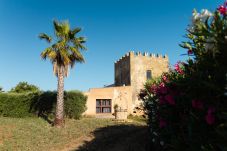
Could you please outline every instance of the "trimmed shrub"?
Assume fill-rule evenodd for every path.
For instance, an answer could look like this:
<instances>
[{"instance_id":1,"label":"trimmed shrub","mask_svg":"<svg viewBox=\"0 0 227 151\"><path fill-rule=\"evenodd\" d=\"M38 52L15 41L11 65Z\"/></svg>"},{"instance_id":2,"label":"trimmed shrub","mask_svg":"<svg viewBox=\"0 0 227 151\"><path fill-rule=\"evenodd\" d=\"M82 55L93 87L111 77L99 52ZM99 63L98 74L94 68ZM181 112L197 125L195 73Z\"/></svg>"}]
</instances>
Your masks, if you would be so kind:
<instances>
[{"instance_id":1,"label":"trimmed shrub","mask_svg":"<svg viewBox=\"0 0 227 151\"><path fill-rule=\"evenodd\" d=\"M39 99L33 100L33 101L30 106L30 112L34 113L39 116L42 117L46 116L45 117L54 115L55 111L55 108L57 96L57 92L55 91L48 91L40 93L39 97L37 98Z\"/></svg>"},{"instance_id":2,"label":"trimmed shrub","mask_svg":"<svg viewBox=\"0 0 227 151\"><path fill-rule=\"evenodd\" d=\"M45 91L47 92L25 93L1 93L0 96L0 116L11 117L25 117L32 116L36 115L42 117L52 117L55 115L55 111L56 101L57 92L53 91ZM79 119L80 118L82 113L86 110L86 101L87 97L83 95L84 94L78 91L71 91L69 92L65 92L65 107L64 105L65 111L65 116L69 118Z\"/></svg>"},{"instance_id":3,"label":"trimmed shrub","mask_svg":"<svg viewBox=\"0 0 227 151\"><path fill-rule=\"evenodd\" d=\"M0 114L1 116L10 117L23 117L32 116L33 114L29 112L30 107L31 103L35 100L37 100L38 96L39 96L38 93L23 93L19 94L13 93L0 93Z\"/></svg>"},{"instance_id":4,"label":"trimmed shrub","mask_svg":"<svg viewBox=\"0 0 227 151\"><path fill-rule=\"evenodd\" d=\"M65 93L65 115L70 118L79 119L81 116L84 111L85 113L86 107L86 103L87 97L80 92L78 91L70 91Z\"/></svg>"}]
</instances>

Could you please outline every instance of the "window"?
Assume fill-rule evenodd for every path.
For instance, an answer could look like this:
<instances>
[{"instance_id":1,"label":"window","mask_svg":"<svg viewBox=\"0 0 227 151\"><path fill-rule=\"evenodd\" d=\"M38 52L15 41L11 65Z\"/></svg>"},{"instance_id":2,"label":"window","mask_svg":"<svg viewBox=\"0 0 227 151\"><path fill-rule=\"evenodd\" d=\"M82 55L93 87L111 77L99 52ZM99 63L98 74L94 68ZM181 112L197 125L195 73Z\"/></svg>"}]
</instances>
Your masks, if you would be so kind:
<instances>
[{"instance_id":1,"label":"window","mask_svg":"<svg viewBox=\"0 0 227 151\"><path fill-rule=\"evenodd\" d=\"M96 99L96 113L111 113L111 99Z\"/></svg>"},{"instance_id":2,"label":"window","mask_svg":"<svg viewBox=\"0 0 227 151\"><path fill-rule=\"evenodd\" d=\"M147 71L146 75L147 79L148 80L152 78L152 74L151 70L147 70Z\"/></svg>"}]
</instances>

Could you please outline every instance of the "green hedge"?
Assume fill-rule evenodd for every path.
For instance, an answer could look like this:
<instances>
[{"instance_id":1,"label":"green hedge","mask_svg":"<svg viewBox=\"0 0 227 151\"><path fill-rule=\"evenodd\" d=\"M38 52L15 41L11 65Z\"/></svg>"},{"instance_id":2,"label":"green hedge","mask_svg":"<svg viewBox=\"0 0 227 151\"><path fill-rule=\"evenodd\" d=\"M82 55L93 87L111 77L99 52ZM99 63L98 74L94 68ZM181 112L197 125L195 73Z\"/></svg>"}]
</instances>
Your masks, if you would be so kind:
<instances>
[{"instance_id":1,"label":"green hedge","mask_svg":"<svg viewBox=\"0 0 227 151\"><path fill-rule=\"evenodd\" d=\"M24 94L8 93L0 93L0 116L11 117L23 117L30 116L34 115L30 112L30 106L33 101L37 100L38 96L39 96L38 93L28 93Z\"/></svg>"},{"instance_id":2,"label":"green hedge","mask_svg":"<svg viewBox=\"0 0 227 151\"><path fill-rule=\"evenodd\" d=\"M56 100L57 93L54 91L45 91L47 92L25 93L16 94L14 93L1 93L0 96L0 116L11 117L23 117L36 116L47 117L54 116L55 112ZM84 111L86 110L86 101L87 97L83 95L84 94L78 91L71 91L69 92L65 92L65 116L69 118L79 119Z\"/></svg>"},{"instance_id":3,"label":"green hedge","mask_svg":"<svg viewBox=\"0 0 227 151\"><path fill-rule=\"evenodd\" d=\"M30 110L29 111L37 115L42 117L43 116L51 116L55 114L55 108L57 96L57 92L53 91L48 91L40 93L38 99L32 101L30 106Z\"/></svg>"},{"instance_id":4,"label":"green hedge","mask_svg":"<svg viewBox=\"0 0 227 151\"><path fill-rule=\"evenodd\" d=\"M86 103L87 97L80 92L78 91L70 91L65 93L65 115L70 118L79 119L84 111L86 110Z\"/></svg>"}]
</instances>

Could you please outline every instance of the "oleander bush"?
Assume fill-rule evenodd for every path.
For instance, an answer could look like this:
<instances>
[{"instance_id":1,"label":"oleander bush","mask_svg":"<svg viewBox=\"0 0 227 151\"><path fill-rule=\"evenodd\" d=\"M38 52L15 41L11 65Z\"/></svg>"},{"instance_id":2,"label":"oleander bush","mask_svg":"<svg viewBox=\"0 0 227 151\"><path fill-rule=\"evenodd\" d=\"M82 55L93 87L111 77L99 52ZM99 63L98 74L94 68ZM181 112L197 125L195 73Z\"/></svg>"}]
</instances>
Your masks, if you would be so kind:
<instances>
[{"instance_id":1,"label":"oleander bush","mask_svg":"<svg viewBox=\"0 0 227 151\"><path fill-rule=\"evenodd\" d=\"M182 47L187 49L187 54L190 58L185 62L179 62L175 65L175 69L170 70L170 72L164 74L158 79L149 81L145 84L145 88L141 90L140 97L144 102L146 112L149 117L149 121L151 141L151 145L155 150L180 151L227 151L227 64L227 2L221 6L213 13L203 9L200 14L194 10L193 15L192 23L187 31L187 35L188 41L181 44Z\"/></svg>"},{"instance_id":2,"label":"oleander bush","mask_svg":"<svg viewBox=\"0 0 227 151\"><path fill-rule=\"evenodd\" d=\"M0 116L9 117L27 117L32 116L49 117L53 117L55 113L56 99L57 93L54 91L48 91L44 92L40 92L18 93L0 93ZM84 111L86 110L86 101L87 97L83 95L84 94L78 91L68 91L70 92L65 92L65 116L69 118L79 119Z\"/></svg>"}]
</instances>

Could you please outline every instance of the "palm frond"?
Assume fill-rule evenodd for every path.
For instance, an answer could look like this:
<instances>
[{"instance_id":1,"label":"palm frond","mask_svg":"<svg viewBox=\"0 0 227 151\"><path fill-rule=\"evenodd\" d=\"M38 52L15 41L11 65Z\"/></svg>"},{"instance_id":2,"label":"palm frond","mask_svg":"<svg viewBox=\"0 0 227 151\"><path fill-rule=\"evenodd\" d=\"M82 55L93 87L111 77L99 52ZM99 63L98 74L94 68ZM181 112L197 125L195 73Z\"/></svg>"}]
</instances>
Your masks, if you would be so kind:
<instances>
[{"instance_id":1,"label":"palm frond","mask_svg":"<svg viewBox=\"0 0 227 151\"><path fill-rule=\"evenodd\" d=\"M57 20L55 20L53 21L55 33L57 37L61 35L59 34L63 31L61 31L61 27Z\"/></svg>"},{"instance_id":2,"label":"palm frond","mask_svg":"<svg viewBox=\"0 0 227 151\"><path fill-rule=\"evenodd\" d=\"M87 48L85 46L80 43L79 45L78 43L78 47L82 50L87 50Z\"/></svg>"},{"instance_id":3,"label":"palm frond","mask_svg":"<svg viewBox=\"0 0 227 151\"><path fill-rule=\"evenodd\" d=\"M72 30L70 31L74 34L76 34L81 31L81 28L77 27Z\"/></svg>"},{"instance_id":4,"label":"palm frond","mask_svg":"<svg viewBox=\"0 0 227 151\"><path fill-rule=\"evenodd\" d=\"M81 31L81 28L78 27L74 29L69 31L69 39L73 40L74 39L76 34Z\"/></svg>"},{"instance_id":5,"label":"palm frond","mask_svg":"<svg viewBox=\"0 0 227 151\"><path fill-rule=\"evenodd\" d=\"M54 51L50 51L48 54L48 58L51 60L55 60L57 56L57 53Z\"/></svg>"},{"instance_id":6,"label":"palm frond","mask_svg":"<svg viewBox=\"0 0 227 151\"><path fill-rule=\"evenodd\" d=\"M53 21L53 22L56 36L60 38L61 39L62 39L66 38L70 30L70 26L68 21L59 22L56 20Z\"/></svg>"},{"instance_id":7,"label":"palm frond","mask_svg":"<svg viewBox=\"0 0 227 151\"><path fill-rule=\"evenodd\" d=\"M61 58L60 62L65 66L69 65L71 62L70 58L68 57L70 56L67 50L62 49L60 52Z\"/></svg>"},{"instance_id":8,"label":"palm frond","mask_svg":"<svg viewBox=\"0 0 227 151\"><path fill-rule=\"evenodd\" d=\"M71 67L75 67L74 66L76 62L82 63L86 61L85 60L83 56L79 50L75 47L70 47L70 49L72 53L69 58L70 58L71 62Z\"/></svg>"},{"instance_id":9,"label":"palm frond","mask_svg":"<svg viewBox=\"0 0 227 151\"><path fill-rule=\"evenodd\" d=\"M48 35L44 33L41 33L39 36L40 39L43 39L46 40L49 44L52 40L51 36Z\"/></svg>"},{"instance_id":10,"label":"palm frond","mask_svg":"<svg viewBox=\"0 0 227 151\"><path fill-rule=\"evenodd\" d=\"M47 57L49 57L49 52L50 54L53 50L52 47L49 47L45 49L41 54L41 58L45 60L46 60Z\"/></svg>"},{"instance_id":11,"label":"palm frond","mask_svg":"<svg viewBox=\"0 0 227 151\"><path fill-rule=\"evenodd\" d=\"M61 51L60 50L65 48L66 44L66 41L62 40L60 41L59 41L51 46L57 51Z\"/></svg>"},{"instance_id":12,"label":"palm frond","mask_svg":"<svg viewBox=\"0 0 227 151\"><path fill-rule=\"evenodd\" d=\"M47 59L45 58L48 58L53 62L56 60L57 56L56 52L54 51L52 47L49 47L45 49L41 54L41 58L45 60Z\"/></svg>"},{"instance_id":13,"label":"palm frond","mask_svg":"<svg viewBox=\"0 0 227 151\"><path fill-rule=\"evenodd\" d=\"M70 29L70 25L68 21L63 21L61 24L62 30L64 35L67 35L69 33Z\"/></svg>"},{"instance_id":14,"label":"palm frond","mask_svg":"<svg viewBox=\"0 0 227 151\"><path fill-rule=\"evenodd\" d=\"M84 37L78 37L77 40L81 43L85 43L86 42L86 38Z\"/></svg>"},{"instance_id":15,"label":"palm frond","mask_svg":"<svg viewBox=\"0 0 227 151\"><path fill-rule=\"evenodd\" d=\"M75 38L73 41L74 46L77 47L82 50L87 50L87 48L82 44L86 42L86 38L82 37L78 37L80 38Z\"/></svg>"}]
</instances>

